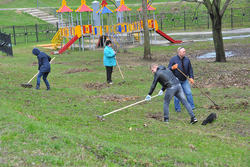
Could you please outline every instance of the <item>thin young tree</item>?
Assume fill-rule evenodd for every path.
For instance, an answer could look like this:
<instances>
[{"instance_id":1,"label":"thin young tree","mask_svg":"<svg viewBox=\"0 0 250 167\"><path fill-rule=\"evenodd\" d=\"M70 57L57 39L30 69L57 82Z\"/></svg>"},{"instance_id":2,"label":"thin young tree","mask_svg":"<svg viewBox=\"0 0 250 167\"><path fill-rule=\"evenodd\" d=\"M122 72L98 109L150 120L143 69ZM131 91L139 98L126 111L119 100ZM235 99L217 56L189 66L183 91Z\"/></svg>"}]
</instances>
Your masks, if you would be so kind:
<instances>
[{"instance_id":1,"label":"thin young tree","mask_svg":"<svg viewBox=\"0 0 250 167\"><path fill-rule=\"evenodd\" d=\"M149 33L147 14L147 0L142 0L142 9L143 25L144 41L144 55L143 59L151 59L150 44L150 38Z\"/></svg>"}]
</instances>

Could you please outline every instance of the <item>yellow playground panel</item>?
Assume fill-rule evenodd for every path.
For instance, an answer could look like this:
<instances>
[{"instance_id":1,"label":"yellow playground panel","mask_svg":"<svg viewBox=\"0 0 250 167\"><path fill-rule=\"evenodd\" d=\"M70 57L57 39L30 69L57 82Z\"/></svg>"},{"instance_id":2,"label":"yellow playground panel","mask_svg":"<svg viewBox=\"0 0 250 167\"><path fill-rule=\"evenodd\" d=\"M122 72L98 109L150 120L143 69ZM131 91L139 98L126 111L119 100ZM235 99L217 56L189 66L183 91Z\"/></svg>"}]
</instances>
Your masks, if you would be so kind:
<instances>
[{"instance_id":1,"label":"yellow playground panel","mask_svg":"<svg viewBox=\"0 0 250 167\"><path fill-rule=\"evenodd\" d=\"M79 38L83 36L91 35L100 36L105 35L111 33L119 34L122 33L136 33L133 35L138 39L139 39L138 34L138 31L142 31L143 29L143 21L138 21L130 24L126 23L121 23L113 25L97 26L88 25L84 25L82 26L78 25L74 27L68 27L60 28L51 41L52 45L56 50L57 46L61 45L63 38L66 38L68 41L70 37L71 36L76 36L77 34L78 38ZM158 29L158 25L157 20L151 19L149 19L148 22L148 27L154 29L155 29L156 32ZM136 34L137 32L137 35L134 35Z\"/></svg>"}]
</instances>

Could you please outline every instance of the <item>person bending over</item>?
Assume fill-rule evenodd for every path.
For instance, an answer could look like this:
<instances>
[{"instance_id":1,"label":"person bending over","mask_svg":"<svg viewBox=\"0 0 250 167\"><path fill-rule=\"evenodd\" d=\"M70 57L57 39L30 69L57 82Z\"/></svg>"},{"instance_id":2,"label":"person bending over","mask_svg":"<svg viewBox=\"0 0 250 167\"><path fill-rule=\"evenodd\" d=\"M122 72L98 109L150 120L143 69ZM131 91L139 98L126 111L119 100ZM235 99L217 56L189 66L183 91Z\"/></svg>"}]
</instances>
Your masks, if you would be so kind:
<instances>
[{"instance_id":1,"label":"person bending over","mask_svg":"<svg viewBox=\"0 0 250 167\"><path fill-rule=\"evenodd\" d=\"M164 108L163 106L164 112L164 122L169 123L169 104L171 100L173 97L174 96L178 97L181 103L184 105L188 112L191 118L190 124L194 124L194 123L198 122L196 118L194 113L193 113L192 109L186 100L185 97L184 93L179 81L178 80L173 74L171 70L162 65L159 66L155 63L153 63L150 67L150 69L154 75L154 79L149 92L145 99L147 101L151 100L151 96L156 87L157 83L159 82L162 86L161 90L159 91L159 95L163 95L163 93L166 89L164 100Z\"/></svg>"},{"instance_id":2,"label":"person bending over","mask_svg":"<svg viewBox=\"0 0 250 167\"><path fill-rule=\"evenodd\" d=\"M35 88L35 89L39 90L40 88L40 84L41 78L43 75L43 80L45 83L47 87L46 91L47 90L51 90L50 87L49 83L47 79L48 76L51 70L50 63L51 57L46 54L47 53L41 52L38 48L34 48L32 51L32 52L36 57L37 55L38 63L38 70L39 72L37 78L37 84Z\"/></svg>"}]
</instances>

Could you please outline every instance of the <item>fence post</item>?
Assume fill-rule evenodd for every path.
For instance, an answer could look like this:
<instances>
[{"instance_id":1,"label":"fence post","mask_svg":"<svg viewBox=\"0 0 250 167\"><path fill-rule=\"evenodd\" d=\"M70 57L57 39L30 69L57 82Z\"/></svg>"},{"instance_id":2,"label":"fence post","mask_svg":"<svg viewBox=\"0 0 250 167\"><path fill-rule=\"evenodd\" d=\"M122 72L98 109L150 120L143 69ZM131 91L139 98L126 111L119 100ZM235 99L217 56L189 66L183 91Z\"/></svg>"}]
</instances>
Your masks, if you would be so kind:
<instances>
[{"instance_id":1,"label":"fence post","mask_svg":"<svg viewBox=\"0 0 250 167\"><path fill-rule=\"evenodd\" d=\"M54 9L54 16L57 17L56 14L56 9Z\"/></svg>"},{"instance_id":2,"label":"fence post","mask_svg":"<svg viewBox=\"0 0 250 167\"><path fill-rule=\"evenodd\" d=\"M36 38L38 43L38 31L37 24L35 24L36 34Z\"/></svg>"},{"instance_id":3,"label":"fence post","mask_svg":"<svg viewBox=\"0 0 250 167\"><path fill-rule=\"evenodd\" d=\"M185 14L185 10L184 12L184 30L186 30L186 25Z\"/></svg>"},{"instance_id":4,"label":"fence post","mask_svg":"<svg viewBox=\"0 0 250 167\"><path fill-rule=\"evenodd\" d=\"M233 8L231 8L231 27L233 30Z\"/></svg>"},{"instance_id":5,"label":"fence post","mask_svg":"<svg viewBox=\"0 0 250 167\"><path fill-rule=\"evenodd\" d=\"M9 37L11 50L11 55L13 58L13 46L11 40L11 34L9 32Z\"/></svg>"},{"instance_id":6,"label":"fence post","mask_svg":"<svg viewBox=\"0 0 250 167\"><path fill-rule=\"evenodd\" d=\"M207 20L208 30L209 28L209 14L207 12L207 17L208 15Z\"/></svg>"},{"instance_id":7,"label":"fence post","mask_svg":"<svg viewBox=\"0 0 250 167\"><path fill-rule=\"evenodd\" d=\"M161 18L161 31L162 29L162 25L163 21L162 20L162 15Z\"/></svg>"},{"instance_id":8,"label":"fence post","mask_svg":"<svg viewBox=\"0 0 250 167\"><path fill-rule=\"evenodd\" d=\"M39 4L38 0L37 1L37 8L39 8Z\"/></svg>"},{"instance_id":9,"label":"fence post","mask_svg":"<svg viewBox=\"0 0 250 167\"><path fill-rule=\"evenodd\" d=\"M13 30L14 42L15 46L16 44L16 37L15 30L15 26L13 24Z\"/></svg>"}]
</instances>

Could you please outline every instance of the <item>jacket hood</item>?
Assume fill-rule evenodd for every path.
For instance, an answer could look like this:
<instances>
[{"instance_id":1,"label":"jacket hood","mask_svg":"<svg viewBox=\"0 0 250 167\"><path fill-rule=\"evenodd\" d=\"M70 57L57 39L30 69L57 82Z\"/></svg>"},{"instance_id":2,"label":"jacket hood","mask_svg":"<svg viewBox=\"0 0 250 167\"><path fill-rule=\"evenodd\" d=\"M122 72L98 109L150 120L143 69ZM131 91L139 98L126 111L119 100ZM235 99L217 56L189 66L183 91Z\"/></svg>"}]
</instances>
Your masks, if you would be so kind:
<instances>
[{"instance_id":1,"label":"jacket hood","mask_svg":"<svg viewBox=\"0 0 250 167\"><path fill-rule=\"evenodd\" d=\"M157 67L157 71L158 69L165 70L166 68L166 67L162 65L160 65Z\"/></svg>"},{"instance_id":2,"label":"jacket hood","mask_svg":"<svg viewBox=\"0 0 250 167\"><path fill-rule=\"evenodd\" d=\"M34 55L38 55L40 52L41 51L37 48L34 48L32 51L32 52Z\"/></svg>"}]
</instances>

